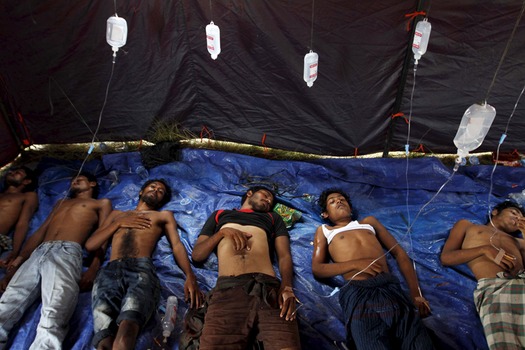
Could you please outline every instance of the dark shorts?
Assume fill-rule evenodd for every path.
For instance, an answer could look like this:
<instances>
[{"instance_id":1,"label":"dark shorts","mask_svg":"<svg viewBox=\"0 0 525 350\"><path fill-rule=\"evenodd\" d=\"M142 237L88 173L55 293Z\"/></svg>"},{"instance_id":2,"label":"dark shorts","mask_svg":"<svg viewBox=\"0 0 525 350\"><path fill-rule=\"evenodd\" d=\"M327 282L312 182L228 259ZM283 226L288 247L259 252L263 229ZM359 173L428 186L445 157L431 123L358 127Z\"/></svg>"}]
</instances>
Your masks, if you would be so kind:
<instances>
[{"instance_id":1,"label":"dark shorts","mask_svg":"<svg viewBox=\"0 0 525 350\"><path fill-rule=\"evenodd\" d=\"M106 266L99 271L94 283L92 295L92 304L95 334L93 341L94 347L103 339L109 336L115 336L118 324L124 320L133 321L142 327L149 319L155 310L160 296L160 284L153 265L150 258L128 258L109 262Z\"/></svg>"},{"instance_id":2,"label":"dark shorts","mask_svg":"<svg viewBox=\"0 0 525 350\"><path fill-rule=\"evenodd\" d=\"M288 321L280 317L280 312L278 300L278 294L280 283L277 278L262 274L247 274L234 277L219 277L216 286L211 294L200 341L200 350L219 349L226 349L230 350L237 349L242 350L251 348L256 341L262 342L265 350L270 350L287 348L300 349L300 345L297 321Z\"/></svg>"},{"instance_id":3,"label":"dark shorts","mask_svg":"<svg viewBox=\"0 0 525 350\"><path fill-rule=\"evenodd\" d=\"M350 281L341 288L339 298L346 322L347 343L348 349L368 349L372 350L385 349L433 349L433 345L414 305L402 289L398 279L390 274L384 273L366 280L358 280Z\"/></svg>"}]
</instances>

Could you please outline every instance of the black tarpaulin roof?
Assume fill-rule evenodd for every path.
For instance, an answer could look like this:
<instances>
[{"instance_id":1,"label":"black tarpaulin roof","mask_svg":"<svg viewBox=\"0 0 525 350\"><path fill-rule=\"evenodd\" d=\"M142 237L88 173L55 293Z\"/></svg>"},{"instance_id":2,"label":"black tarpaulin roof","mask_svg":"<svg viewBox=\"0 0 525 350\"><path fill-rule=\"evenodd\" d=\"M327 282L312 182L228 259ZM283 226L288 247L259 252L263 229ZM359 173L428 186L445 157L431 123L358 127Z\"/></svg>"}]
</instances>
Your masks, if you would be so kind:
<instances>
[{"instance_id":1,"label":"black tarpaulin roof","mask_svg":"<svg viewBox=\"0 0 525 350\"><path fill-rule=\"evenodd\" d=\"M206 1L184 0L116 1L116 13L127 21L129 31L126 45L120 49L113 68L111 48L105 40L106 20L115 13L114 1L23 1L5 0L0 5L0 63L2 114L0 121L0 164L8 163L26 144L90 142L101 115L97 141L120 141L143 139L157 121L176 123L198 135L204 130L218 140L226 140L326 155L348 155L403 150L410 134L410 150L421 146L433 153L456 153L453 139L465 110L472 104L486 100L497 109L496 119L479 151L495 151L525 81L525 22L521 20L488 95L488 91L522 8L523 1L375 1L321 0L314 1ZM425 11L432 26L429 49L418 64L409 133L405 117L391 118L399 113L410 115L410 97L414 82L411 46L414 23L408 15ZM523 106L521 102L512 118L502 150L525 152ZM212 20L221 28L222 53L213 61L206 49L205 26ZM319 54L319 77L310 89L303 80L303 57L311 48ZM105 107L106 88L110 82Z\"/></svg>"}]
</instances>

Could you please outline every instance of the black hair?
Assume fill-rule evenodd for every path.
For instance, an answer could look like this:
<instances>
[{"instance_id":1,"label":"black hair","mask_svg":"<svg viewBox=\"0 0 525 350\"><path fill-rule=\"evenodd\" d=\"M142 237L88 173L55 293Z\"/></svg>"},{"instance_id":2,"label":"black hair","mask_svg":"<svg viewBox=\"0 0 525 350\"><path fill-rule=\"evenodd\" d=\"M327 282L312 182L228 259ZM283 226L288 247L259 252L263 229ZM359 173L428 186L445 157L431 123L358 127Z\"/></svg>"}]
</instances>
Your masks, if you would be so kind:
<instances>
[{"instance_id":1,"label":"black hair","mask_svg":"<svg viewBox=\"0 0 525 350\"><path fill-rule=\"evenodd\" d=\"M161 183L165 188L165 192L162 200L159 204L158 208L156 208L156 209L160 208L166 204L170 201L172 196L172 192L171 188L167 182L167 181L161 178L159 179L152 179L145 182L142 186L140 192L141 192L148 186L152 183L155 182Z\"/></svg>"},{"instance_id":2,"label":"black hair","mask_svg":"<svg viewBox=\"0 0 525 350\"><path fill-rule=\"evenodd\" d=\"M18 169L21 169L26 173L25 180L29 180L31 181L29 184L25 185L22 191L23 192L30 192L35 190L37 186L37 177L35 172L31 169L26 166L17 166L10 169L8 170L10 171L14 171ZM8 187L7 184L7 177L5 177L4 180L4 189Z\"/></svg>"},{"instance_id":3,"label":"black hair","mask_svg":"<svg viewBox=\"0 0 525 350\"><path fill-rule=\"evenodd\" d=\"M327 202L328 196L334 193L336 193L342 195L345 199L349 205L351 210L351 219L356 221L357 217L357 212L353 207L352 203L348 194L341 189L339 188L328 188L323 191L320 195L318 201L318 205L319 205L321 209L321 213L323 213L327 211Z\"/></svg>"},{"instance_id":4,"label":"black hair","mask_svg":"<svg viewBox=\"0 0 525 350\"><path fill-rule=\"evenodd\" d=\"M492 211L491 211L489 220L487 220L487 223L489 223L491 218L498 215L505 209L509 208L513 208L519 210L523 216L525 216L525 212L521 206L516 202L512 200L506 200L502 202L493 207ZM522 238L522 234L520 230L517 230L517 231L509 233L511 235L515 237ZM496 209L497 213L496 215L495 215L491 213Z\"/></svg>"},{"instance_id":5,"label":"black hair","mask_svg":"<svg viewBox=\"0 0 525 350\"><path fill-rule=\"evenodd\" d=\"M95 182L96 184L94 188L93 186L92 193L92 198L97 198L99 194L100 190L100 189L97 178L94 174L91 173L86 171L83 171L79 173L79 174L72 178L71 182L72 181L77 177L83 176L84 177L90 182Z\"/></svg>"},{"instance_id":6,"label":"black hair","mask_svg":"<svg viewBox=\"0 0 525 350\"><path fill-rule=\"evenodd\" d=\"M241 202L241 206L243 205L247 198L247 194L251 191L253 195L254 194L259 191L262 190L268 191L272 195L273 199L271 204L270 207L270 211L271 209L272 211L275 206L277 199L275 194L273 190L272 190L267 187L259 185L257 185L249 188L243 196L242 195Z\"/></svg>"},{"instance_id":7,"label":"black hair","mask_svg":"<svg viewBox=\"0 0 525 350\"><path fill-rule=\"evenodd\" d=\"M493 217L492 211L497 210L499 215L504 209L510 208L514 208L520 211L523 216L525 216L525 212L523 208L516 202L511 200L507 200L500 203L493 207L493 208L490 215Z\"/></svg>"}]
</instances>

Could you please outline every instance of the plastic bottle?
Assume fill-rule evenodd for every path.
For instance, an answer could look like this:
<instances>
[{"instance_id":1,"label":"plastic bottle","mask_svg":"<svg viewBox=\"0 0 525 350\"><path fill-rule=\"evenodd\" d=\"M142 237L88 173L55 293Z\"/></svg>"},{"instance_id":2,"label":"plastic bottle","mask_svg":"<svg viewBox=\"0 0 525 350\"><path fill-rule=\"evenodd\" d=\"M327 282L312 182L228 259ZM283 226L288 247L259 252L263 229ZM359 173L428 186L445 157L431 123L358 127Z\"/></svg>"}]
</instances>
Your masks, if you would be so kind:
<instances>
[{"instance_id":1,"label":"plastic bottle","mask_svg":"<svg viewBox=\"0 0 525 350\"><path fill-rule=\"evenodd\" d=\"M149 175L148 170L142 165L140 165L136 167L135 172L138 176L139 175L142 180L147 179Z\"/></svg>"},{"instance_id":2,"label":"plastic bottle","mask_svg":"<svg viewBox=\"0 0 525 350\"><path fill-rule=\"evenodd\" d=\"M318 54L310 50L311 51L304 56L304 65L303 78L306 83L308 87L312 87L314 82L317 78L318 74Z\"/></svg>"},{"instance_id":3,"label":"plastic bottle","mask_svg":"<svg viewBox=\"0 0 525 350\"><path fill-rule=\"evenodd\" d=\"M424 18L424 19L418 22L415 29L412 47L412 50L414 54L415 64L418 65L418 60L426 53L429 41L431 30L431 25L429 21L428 23L428 18Z\"/></svg>"},{"instance_id":4,"label":"plastic bottle","mask_svg":"<svg viewBox=\"0 0 525 350\"><path fill-rule=\"evenodd\" d=\"M525 189L520 192L514 193L509 194L508 197L514 201L522 207L524 207L525 203Z\"/></svg>"},{"instance_id":5,"label":"plastic bottle","mask_svg":"<svg viewBox=\"0 0 525 350\"><path fill-rule=\"evenodd\" d=\"M473 155L472 155L470 156L469 157L469 163L472 165L479 165L480 163L479 158L477 156Z\"/></svg>"},{"instance_id":6,"label":"plastic bottle","mask_svg":"<svg viewBox=\"0 0 525 350\"><path fill-rule=\"evenodd\" d=\"M212 20L206 27L207 49L211 56L212 60L216 60L221 51L220 35L220 31L219 27L215 25Z\"/></svg>"},{"instance_id":7,"label":"plastic bottle","mask_svg":"<svg viewBox=\"0 0 525 350\"><path fill-rule=\"evenodd\" d=\"M167 343L167 338L170 337L172 331L173 331L176 318L178 302L177 297L172 295L168 297L166 305L166 312L162 321L162 332L164 339L164 343Z\"/></svg>"},{"instance_id":8,"label":"plastic bottle","mask_svg":"<svg viewBox=\"0 0 525 350\"><path fill-rule=\"evenodd\" d=\"M107 43L111 46L114 53L114 58L119 48L125 45L127 40L127 31L128 33L127 23L125 19L117 16L112 16L107 19L106 37Z\"/></svg>"},{"instance_id":9,"label":"plastic bottle","mask_svg":"<svg viewBox=\"0 0 525 350\"><path fill-rule=\"evenodd\" d=\"M108 175L110 179L111 183L109 190L111 190L115 187L120 183L119 175L119 171L117 170L111 170Z\"/></svg>"},{"instance_id":10,"label":"plastic bottle","mask_svg":"<svg viewBox=\"0 0 525 350\"><path fill-rule=\"evenodd\" d=\"M473 104L465 111L459 127L457 133L454 138L454 143L458 149L457 155L461 158L465 158L469 152L478 148L482 143L487 133L491 126L496 114L495 108L485 102L484 104Z\"/></svg>"}]
</instances>

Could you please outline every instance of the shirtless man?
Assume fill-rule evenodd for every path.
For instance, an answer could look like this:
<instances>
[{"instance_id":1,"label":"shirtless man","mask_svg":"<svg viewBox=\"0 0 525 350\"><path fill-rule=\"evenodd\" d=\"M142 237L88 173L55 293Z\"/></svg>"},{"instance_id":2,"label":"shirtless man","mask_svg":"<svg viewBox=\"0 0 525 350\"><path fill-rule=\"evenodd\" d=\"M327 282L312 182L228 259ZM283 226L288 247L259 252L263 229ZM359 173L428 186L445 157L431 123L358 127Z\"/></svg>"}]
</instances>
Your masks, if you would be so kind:
<instances>
[{"instance_id":1,"label":"shirtless man","mask_svg":"<svg viewBox=\"0 0 525 350\"><path fill-rule=\"evenodd\" d=\"M324 278L342 275L347 282L340 290L339 299L346 322L347 338L347 346L351 349L433 349L432 343L418 315L416 308L423 317L430 313L429 303L421 295L416 274L410 258L390 233L375 217L369 216L359 221L352 221L353 209L347 194L339 189L329 189L320 194L321 217L331 222L334 226L320 225L315 234L312 261L312 270L315 277ZM389 272L386 256L390 252L395 258L401 272L406 279L412 300L404 293L398 279Z\"/></svg>"},{"instance_id":2,"label":"shirtless man","mask_svg":"<svg viewBox=\"0 0 525 350\"><path fill-rule=\"evenodd\" d=\"M29 227L30 220L38 206L38 195L34 192L29 190L36 185L36 180L31 170L26 167L17 167L9 170L5 177L5 184L3 193L0 193L0 251L13 249L4 259L0 260L0 266L7 267L11 262L19 253ZM8 235L14 227L13 239L11 240Z\"/></svg>"},{"instance_id":3,"label":"shirtless man","mask_svg":"<svg viewBox=\"0 0 525 350\"><path fill-rule=\"evenodd\" d=\"M190 301L190 307L200 307L203 299L194 274L191 268L187 252L178 235L176 223L172 212L167 210L157 211L170 200L171 190L164 180L149 180L142 187L139 194L139 202L135 210L125 212L114 210L109 216L103 227L96 231L86 243L86 249L91 250L98 249L111 239L111 249L110 262L102 268L96 278L92 296L95 335L92 344L98 349L134 349L136 340L140 330L146 323L156 309L160 294L160 284L150 256L164 231L172 245L172 250L176 261L187 277L184 286L185 299Z\"/></svg>"},{"instance_id":4,"label":"shirtless man","mask_svg":"<svg viewBox=\"0 0 525 350\"><path fill-rule=\"evenodd\" d=\"M248 349L257 341L262 342L265 349L301 349L295 312L296 308L292 284L293 271L288 232L282 219L278 214L272 211L274 204L274 194L264 187L251 187L242 198L242 207L238 210L217 210L207 220L198 238L192 254L193 261L204 262L212 252L216 252L218 259L218 280L211 294L200 340L200 350L219 349ZM277 253L281 282L276 277L271 260L275 249Z\"/></svg>"},{"instance_id":5,"label":"shirtless man","mask_svg":"<svg viewBox=\"0 0 525 350\"><path fill-rule=\"evenodd\" d=\"M524 311L525 299L525 276L524 272L525 252L524 240L516 235L521 230L525 231L525 221L523 210L514 202L507 201L499 204L493 208L489 222L484 225L475 224L467 220L460 220L453 227L441 253L441 264L448 266L466 263L478 281L477 287L474 293L474 300L482 323L489 348L494 349L525 349L525 315Z\"/></svg>"},{"instance_id":6,"label":"shirtless man","mask_svg":"<svg viewBox=\"0 0 525 350\"><path fill-rule=\"evenodd\" d=\"M70 193L72 198L59 201L43 224L28 240L18 256L11 265L16 272L0 300L0 350L5 347L9 332L22 316L27 308L42 294L42 302L41 315L35 339L29 349L61 349L62 343L67 333L69 320L76 307L82 271L82 246L91 232L104 221L111 210L111 202L107 199L97 200L93 198L97 185L96 178L90 174L81 173L71 181ZM82 278L87 279L93 278L100 264L100 257L93 259L93 263Z\"/></svg>"}]
</instances>

